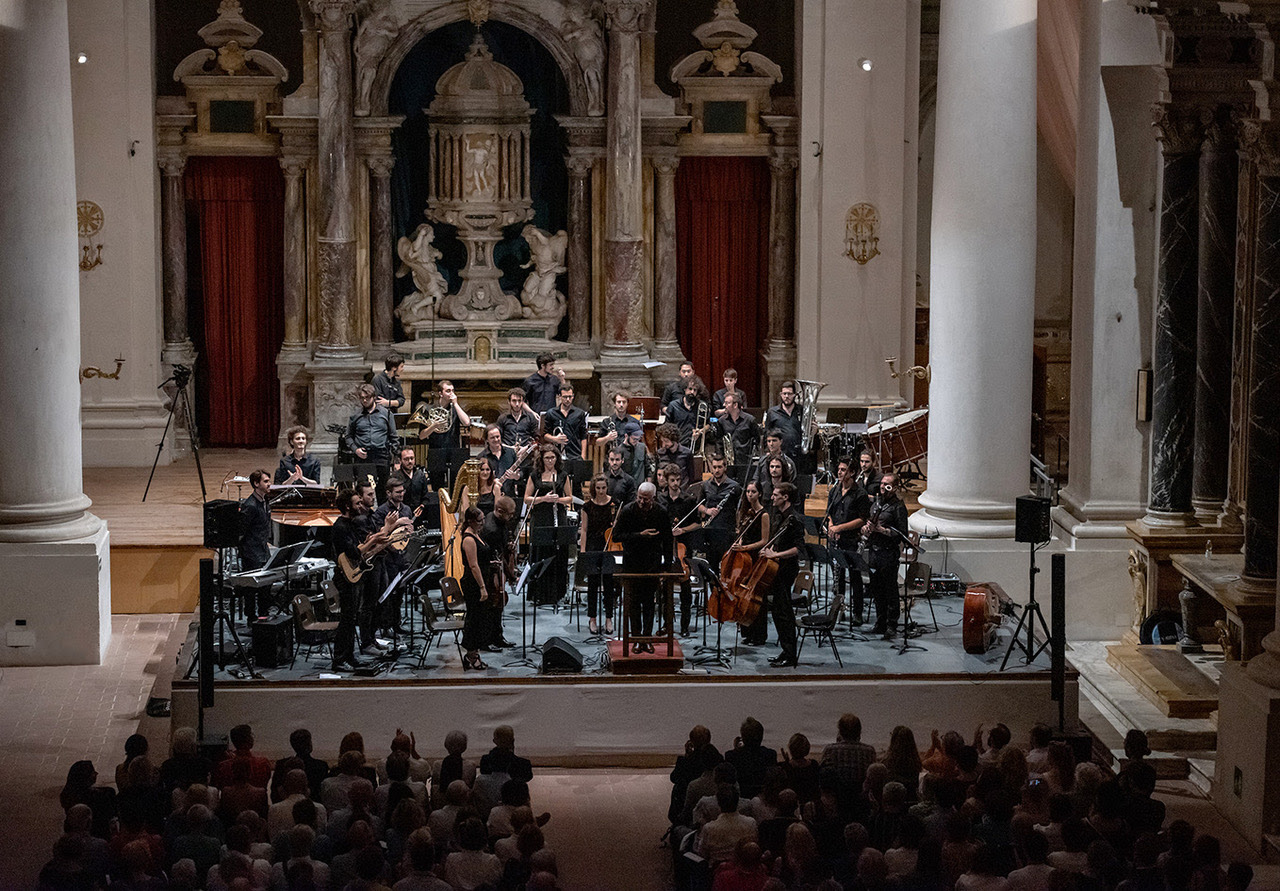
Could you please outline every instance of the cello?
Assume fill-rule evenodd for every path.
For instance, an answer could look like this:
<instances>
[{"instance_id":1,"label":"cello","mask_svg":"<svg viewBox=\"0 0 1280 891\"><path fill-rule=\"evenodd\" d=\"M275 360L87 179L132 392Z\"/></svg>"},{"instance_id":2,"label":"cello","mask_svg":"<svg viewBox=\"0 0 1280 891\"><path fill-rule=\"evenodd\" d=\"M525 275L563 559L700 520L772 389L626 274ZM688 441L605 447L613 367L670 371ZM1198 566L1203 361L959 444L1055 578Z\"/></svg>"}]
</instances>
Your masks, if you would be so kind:
<instances>
[{"instance_id":1,"label":"cello","mask_svg":"<svg viewBox=\"0 0 1280 891\"><path fill-rule=\"evenodd\" d=\"M739 625L744 628L748 627L756 621L763 607L764 595L775 579L779 568L778 559L760 556L756 558L749 576L741 586L739 594L742 606L738 619ZM795 520L795 514L789 513L774 534L761 550L769 550Z\"/></svg>"},{"instance_id":2,"label":"cello","mask_svg":"<svg viewBox=\"0 0 1280 891\"><path fill-rule=\"evenodd\" d=\"M764 512L766 508L762 507L743 523L738 535L730 549L725 554L720 565L720 581L735 601L739 599L738 591L740 587L750 575L755 560L753 552L735 549L754 523Z\"/></svg>"}]
</instances>

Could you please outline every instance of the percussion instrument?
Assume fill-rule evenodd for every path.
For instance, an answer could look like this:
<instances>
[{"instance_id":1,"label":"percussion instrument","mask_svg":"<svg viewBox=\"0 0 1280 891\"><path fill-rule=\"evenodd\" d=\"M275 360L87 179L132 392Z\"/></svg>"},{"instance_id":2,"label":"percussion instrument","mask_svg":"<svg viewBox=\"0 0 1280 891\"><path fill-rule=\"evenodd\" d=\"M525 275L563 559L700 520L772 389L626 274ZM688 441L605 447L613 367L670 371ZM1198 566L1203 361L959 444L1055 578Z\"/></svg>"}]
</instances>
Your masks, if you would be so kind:
<instances>
[{"instance_id":1,"label":"percussion instrument","mask_svg":"<svg viewBox=\"0 0 1280 891\"><path fill-rule=\"evenodd\" d=\"M1005 616L1013 616L1015 604L997 583L975 583L968 586L965 594L962 624L962 639L965 652L977 655L987 652L995 643L997 631Z\"/></svg>"},{"instance_id":2,"label":"percussion instrument","mask_svg":"<svg viewBox=\"0 0 1280 891\"><path fill-rule=\"evenodd\" d=\"M920 461L927 453L928 409L924 408L901 414L869 427L865 435L866 444L877 456L877 463L883 469Z\"/></svg>"}]
</instances>

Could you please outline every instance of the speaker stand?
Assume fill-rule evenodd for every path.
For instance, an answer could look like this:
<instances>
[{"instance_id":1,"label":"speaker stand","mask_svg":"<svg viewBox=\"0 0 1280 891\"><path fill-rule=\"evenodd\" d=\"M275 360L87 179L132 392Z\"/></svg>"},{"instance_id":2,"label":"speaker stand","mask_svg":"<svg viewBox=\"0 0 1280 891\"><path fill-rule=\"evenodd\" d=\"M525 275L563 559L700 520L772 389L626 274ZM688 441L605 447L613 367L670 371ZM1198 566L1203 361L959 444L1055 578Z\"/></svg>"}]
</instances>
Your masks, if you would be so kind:
<instances>
[{"instance_id":1,"label":"speaker stand","mask_svg":"<svg viewBox=\"0 0 1280 891\"><path fill-rule=\"evenodd\" d=\"M1040 569L1036 566L1035 557L1036 551L1043 546L1032 543L1029 547L1029 599L1015 628L999 671L1004 671L1015 649L1021 650L1025 656L1025 664L1031 664L1050 644L1051 636L1039 604L1035 598L1035 579ZM1038 620L1045 639L1037 645L1035 638L1035 626ZM1025 643L1019 638L1025 624L1026 638Z\"/></svg>"}]
</instances>

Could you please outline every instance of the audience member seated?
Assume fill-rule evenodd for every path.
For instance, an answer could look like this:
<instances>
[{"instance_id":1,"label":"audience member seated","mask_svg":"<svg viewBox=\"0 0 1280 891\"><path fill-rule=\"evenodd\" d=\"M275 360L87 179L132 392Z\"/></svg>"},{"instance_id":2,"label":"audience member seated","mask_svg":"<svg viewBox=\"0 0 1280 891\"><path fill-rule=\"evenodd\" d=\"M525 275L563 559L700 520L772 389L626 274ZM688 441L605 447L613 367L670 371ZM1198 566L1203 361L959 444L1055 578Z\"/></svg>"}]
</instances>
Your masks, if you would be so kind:
<instances>
[{"instance_id":1,"label":"audience member seated","mask_svg":"<svg viewBox=\"0 0 1280 891\"><path fill-rule=\"evenodd\" d=\"M1012 736L1008 726L1003 723L997 723L987 733L984 746L982 731L981 723L975 732L973 746L979 753L981 765L987 765L997 763L1005 747L1011 742Z\"/></svg>"},{"instance_id":2,"label":"audience member seated","mask_svg":"<svg viewBox=\"0 0 1280 891\"><path fill-rule=\"evenodd\" d=\"M888 779L902 784L906 792L908 801L913 803L917 800L920 775L924 770L913 732L908 726L898 725L891 733L888 747L881 761L888 770Z\"/></svg>"},{"instance_id":3,"label":"audience member seated","mask_svg":"<svg viewBox=\"0 0 1280 891\"><path fill-rule=\"evenodd\" d=\"M235 766L238 762L247 762L249 766L249 780L253 785L266 789L269 783L273 766L269 760L253 753L254 737L251 727L245 723L232 728L229 737L233 750L228 756L214 767L212 784L221 789L233 782Z\"/></svg>"},{"instance_id":4,"label":"audience member seated","mask_svg":"<svg viewBox=\"0 0 1280 891\"><path fill-rule=\"evenodd\" d=\"M1051 886L1051 881L1055 871L1047 862L1049 854L1049 846L1047 838L1040 833L1032 832L1026 838L1022 852L1026 864L1008 873L1008 883L1009 891L1037 891ZM1151 868L1155 867L1153 854Z\"/></svg>"},{"instance_id":5,"label":"audience member seated","mask_svg":"<svg viewBox=\"0 0 1280 891\"><path fill-rule=\"evenodd\" d=\"M473 784L477 773L477 763L463 758L468 746L468 735L460 730L451 730L445 735L444 744L447 755L432 766L432 806L437 808L445 804L445 792L454 780L462 780L469 787Z\"/></svg>"},{"instance_id":6,"label":"audience member seated","mask_svg":"<svg viewBox=\"0 0 1280 891\"><path fill-rule=\"evenodd\" d=\"M272 868L272 891L288 891L297 886L289 881L290 876L297 874L309 874L311 886L320 891L327 891L330 887L330 867L325 863L312 858L312 846L317 834L309 825L300 824L295 826L289 831L287 844L288 854L286 858L275 863Z\"/></svg>"},{"instance_id":7,"label":"audience member seated","mask_svg":"<svg viewBox=\"0 0 1280 891\"><path fill-rule=\"evenodd\" d=\"M445 879L455 891L473 891L484 886L495 886L501 878L503 869L497 857L486 851L487 837L484 825L477 817L468 817L460 820L454 832L458 850L445 857L444 872Z\"/></svg>"},{"instance_id":8,"label":"audience member seated","mask_svg":"<svg viewBox=\"0 0 1280 891\"><path fill-rule=\"evenodd\" d=\"M493 762L482 761L479 772L471 788L471 806L482 821L486 823L491 810L501 803L501 789L513 778L504 771L496 770Z\"/></svg>"},{"instance_id":9,"label":"audience member seated","mask_svg":"<svg viewBox=\"0 0 1280 891\"><path fill-rule=\"evenodd\" d=\"M701 828L694 844L694 852L706 860L713 872L718 863L731 859L739 840L757 841L757 823L753 818L738 814L739 792L731 785L726 783L719 786L716 793L716 800L721 814Z\"/></svg>"},{"instance_id":10,"label":"audience member seated","mask_svg":"<svg viewBox=\"0 0 1280 891\"><path fill-rule=\"evenodd\" d=\"M482 773L506 773L509 778L529 782L533 777L531 761L515 754L514 729L507 725L501 725L494 729L493 738L494 748L481 758L480 769Z\"/></svg>"},{"instance_id":11,"label":"audience member seated","mask_svg":"<svg viewBox=\"0 0 1280 891\"><path fill-rule=\"evenodd\" d=\"M1026 762L1028 770L1031 774L1042 775L1048 769L1048 749L1052 741L1053 733L1051 728L1046 725L1039 723L1033 726L1029 734L1029 746L1026 755Z\"/></svg>"},{"instance_id":12,"label":"audience member seated","mask_svg":"<svg viewBox=\"0 0 1280 891\"><path fill-rule=\"evenodd\" d=\"M357 750L350 750L340 755L334 774L323 781L321 795L321 802L331 814L349 806L349 791L352 785L363 779L369 782L364 776L364 754Z\"/></svg>"},{"instance_id":13,"label":"audience member seated","mask_svg":"<svg viewBox=\"0 0 1280 891\"><path fill-rule=\"evenodd\" d=\"M123 846L118 866L113 875L111 888L123 891L164 891L171 887L170 882L162 875L147 843L142 840L135 840Z\"/></svg>"},{"instance_id":14,"label":"audience member seated","mask_svg":"<svg viewBox=\"0 0 1280 891\"><path fill-rule=\"evenodd\" d=\"M455 780L450 785L446 793L446 803L443 807L433 810L428 816L428 827L435 841L439 857L453 847L453 837L455 828L460 819L475 815L475 811L471 808L471 791L463 780Z\"/></svg>"},{"instance_id":15,"label":"audience member seated","mask_svg":"<svg viewBox=\"0 0 1280 891\"><path fill-rule=\"evenodd\" d=\"M377 838L382 838L385 824L382 818L374 812L374 790L368 781L360 776L348 789L349 802L347 807L330 812L326 832L337 850L344 850L353 844L346 838L350 827L358 821L366 822Z\"/></svg>"},{"instance_id":16,"label":"audience member seated","mask_svg":"<svg viewBox=\"0 0 1280 891\"><path fill-rule=\"evenodd\" d=\"M501 891L519 891L527 886L533 872L533 856L545 847L544 835L540 827L535 824L522 826L518 835L514 836L517 856L509 859L503 865L503 872L498 886Z\"/></svg>"},{"instance_id":17,"label":"audience member seated","mask_svg":"<svg viewBox=\"0 0 1280 891\"><path fill-rule=\"evenodd\" d=\"M203 884L208 870L220 860L222 845L215 832L216 820L211 810L203 805L197 804L191 806L186 813L186 831L174 839L169 847L170 863L182 859L191 859L195 865L198 879Z\"/></svg>"},{"instance_id":18,"label":"audience member seated","mask_svg":"<svg viewBox=\"0 0 1280 891\"><path fill-rule=\"evenodd\" d=\"M319 801L323 780L330 775L330 766L326 761L313 757L313 742L311 732L303 727L290 732L289 743L295 755L277 761L273 772L270 791L272 802L278 802L289 793L284 792L285 779L289 769L296 765L288 764L295 759L299 760L308 782L309 796Z\"/></svg>"},{"instance_id":19,"label":"audience member seated","mask_svg":"<svg viewBox=\"0 0 1280 891\"><path fill-rule=\"evenodd\" d=\"M769 876L762 859L762 848L757 842L744 838L735 847L732 859L722 862L715 871L710 891L761 891L769 880Z\"/></svg>"},{"instance_id":20,"label":"audience member seated","mask_svg":"<svg viewBox=\"0 0 1280 891\"><path fill-rule=\"evenodd\" d=\"M674 822L677 826L693 826L693 810L700 800L708 796L714 797L716 786L715 771L724 763L720 753L712 748L703 748L696 757L701 759L700 765L701 769L700 773L688 783L680 810ZM736 772L731 765L725 765L733 774L732 782L736 783Z\"/></svg>"},{"instance_id":21,"label":"audience member seated","mask_svg":"<svg viewBox=\"0 0 1280 891\"><path fill-rule=\"evenodd\" d=\"M403 858L409 838L417 829L426 827L427 815L422 805L411 798L404 798L395 805L386 821L387 827L384 842L388 863L394 866L400 863Z\"/></svg>"},{"instance_id":22,"label":"audience member seated","mask_svg":"<svg viewBox=\"0 0 1280 891\"><path fill-rule=\"evenodd\" d=\"M268 803L266 784L258 785L251 778L252 765L248 759L233 759L228 780L221 789L221 797L216 813L225 825L233 821L241 811L248 810L253 811L266 818Z\"/></svg>"},{"instance_id":23,"label":"audience member seated","mask_svg":"<svg viewBox=\"0 0 1280 891\"><path fill-rule=\"evenodd\" d=\"M117 792L123 792L128 786L127 770L131 762L136 758L147 755L149 750L149 742L145 736L136 733L129 736L124 744L125 758L115 769L115 780Z\"/></svg>"},{"instance_id":24,"label":"audience member seated","mask_svg":"<svg viewBox=\"0 0 1280 891\"><path fill-rule=\"evenodd\" d=\"M433 873L436 862L436 847L429 829L424 827L414 831L408 838L403 862L404 876L394 884L392 891L451 891L451 886Z\"/></svg>"},{"instance_id":25,"label":"audience member seated","mask_svg":"<svg viewBox=\"0 0 1280 891\"><path fill-rule=\"evenodd\" d=\"M363 877L362 873L367 871L367 866L362 870L361 863L375 851L377 855L377 867L373 875L380 875L385 868L385 863L381 846L378 841L380 833L364 819L358 819L351 823L344 836L348 844L345 852L334 856L330 865L332 886L336 889L346 888L350 882Z\"/></svg>"},{"instance_id":26,"label":"audience member seated","mask_svg":"<svg viewBox=\"0 0 1280 891\"><path fill-rule=\"evenodd\" d=\"M667 819L673 824L678 824L684 807L685 797L689 784L696 779L709 771L705 761L714 759L717 764L721 757L719 753L711 744L711 731L703 725L695 725L690 731L682 754L678 756L669 778L673 784ZM708 750L715 754L707 755Z\"/></svg>"},{"instance_id":27,"label":"audience member seated","mask_svg":"<svg viewBox=\"0 0 1280 891\"><path fill-rule=\"evenodd\" d=\"M804 734L796 733L791 736L783 753L784 761L782 765L786 773L787 786L795 791L798 801L802 804L815 800L819 794L819 785L820 767L817 761L809 757L811 749L810 741Z\"/></svg>"},{"instance_id":28,"label":"audience member seated","mask_svg":"<svg viewBox=\"0 0 1280 891\"><path fill-rule=\"evenodd\" d=\"M389 780L386 768L387 760L395 754L403 754L408 761L408 774L410 779L425 785L431 778L431 762L419 757L416 750L416 736L412 733L406 734L398 727L390 743L390 750L387 757L379 761L375 766L378 784L386 784Z\"/></svg>"},{"instance_id":29,"label":"audience member seated","mask_svg":"<svg viewBox=\"0 0 1280 891\"><path fill-rule=\"evenodd\" d=\"M262 889L270 886L272 870L268 859L254 856L252 830L245 824L237 823L227 828L222 857L217 865L210 868L206 882L206 891L218 891L222 888L231 888L236 878L243 877L248 879L253 889ZM233 866L232 872L227 871L228 860Z\"/></svg>"},{"instance_id":30,"label":"audience member seated","mask_svg":"<svg viewBox=\"0 0 1280 891\"><path fill-rule=\"evenodd\" d=\"M763 786L766 774L769 768L777 765L777 754L774 749L763 746L764 726L753 717L747 717L742 723L739 737L735 740L734 747L724 753L725 760L736 768L740 795L745 799L751 799L758 794Z\"/></svg>"},{"instance_id":31,"label":"audience member seated","mask_svg":"<svg viewBox=\"0 0 1280 891\"><path fill-rule=\"evenodd\" d=\"M824 749L820 763L822 772L831 774L835 781L836 798L843 812L852 813L861 794L868 767L876 761L876 753L873 747L861 742L862 725L858 715L847 712L837 722L837 740Z\"/></svg>"},{"instance_id":32,"label":"audience member seated","mask_svg":"<svg viewBox=\"0 0 1280 891\"><path fill-rule=\"evenodd\" d=\"M797 823L789 827L786 833L784 848L778 862L776 874L785 883L787 888L815 888L831 876L831 865L820 857L813 835L803 823Z\"/></svg>"},{"instance_id":33,"label":"audience member seated","mask_svg":"<svg viewBox=\"0 0 1280 891\"><path fill-rule=\"evenodd\" d=\"M798 801L795 791L789 788L784 788L778 794L776 808L772 817L763 818L753 810L750 815L757 820L758 830L758 840L762 850L772 853L781 852L785 843L786 833L790 826L799 822L798 809Z\"/></svg>"},{"instance_id":34,"label":"audience member seated","mask_svg":"<svg viewBox=\"0 0 1280 891\"><path fill-rule=\"evenodd\" d=\"M377 811L385 819L389 818L391 810L406 796L422 804L427 803L427 789L425 784L410 777L411 760L409 753L394 750L380 766L387 779L375 791L375 799L374 804Z\"/></svg>"},{"instance_id":35,"label":"audience member seated","mask_svg":"<svg viewBox=\"0 0 1280 891\"><path fill-rule=\"evenodd\" d=\"M89 807L93 815L92 826L92 834L101 839L108 840L110 836L110 825L116 814L116 793L114 789L97 785L98 775L91 761L83 760L74 763L69 770L65 784L60 794L60 802L65 812L78 803Z\"/></svg>"},{"instance_id":36,"label":"audience member seated","mask_svg":"<svg viewBox=\"0 0 1280 891\"><path fill-rule=\"evenodd\" d=\"M64 838L70 836L79 840L81 849L81 862L89 874L104 883L108 873L112 871L112 862L116 857L118 849L111 846L107 841L92 834L93 812L87 804L75 804L68 810L64 823ZM136 834L126 836L120 846L137 837L146 838L145 830L140 830ZM112 839L112 843L123 834L123 830ZM163 847L162 842L159 846L159 853L163 856Z\"/></svg>"},{"instance_id":37,"label":"audience member seated","mask_svg":"<svg viewBox=\"0 0 1280 891\"><path fill-rule=\"evenodd\" d=\"M123 865L123 850L125 846L136 841L142 842L147 848L157 872L165 862L165 849L162 837L158 834L151 831L141 813L131 808L121 814L119 828L108 845L113 876L117 874ZM70 824L70 813L67 820Z\"/></svg>"},{"instance_id":38,"label":"audience member seated","mask_svg":"<svg viewBox=\"0 0 1280 891\"><path fill-rule=\"evenodd\" d=\"M193 784L208 785L211 777L212 765L209 759L199 754L196 730L188 726L174 730L171 746L171 756L162 763L160 770L160 785L168 793L178 790L184 791Z\"/></svg>"},{"instance_id":39,"label":"audience member seated","mask_svg":"<svg viewBox=\"0 0 1280 891\"><path fill-rule=\"evenodd\" d=\"M294 768L288 772L279 786L283 795L281 799L269 807L267 818L269 838L274 839L279 835L286 832L295 825L293 812L295 803L309 798L310 792L309 776L301 769ZM323 831L327 825L327 811L321 803L316 806L318 828Z\"/></svg>"}]
</instances>

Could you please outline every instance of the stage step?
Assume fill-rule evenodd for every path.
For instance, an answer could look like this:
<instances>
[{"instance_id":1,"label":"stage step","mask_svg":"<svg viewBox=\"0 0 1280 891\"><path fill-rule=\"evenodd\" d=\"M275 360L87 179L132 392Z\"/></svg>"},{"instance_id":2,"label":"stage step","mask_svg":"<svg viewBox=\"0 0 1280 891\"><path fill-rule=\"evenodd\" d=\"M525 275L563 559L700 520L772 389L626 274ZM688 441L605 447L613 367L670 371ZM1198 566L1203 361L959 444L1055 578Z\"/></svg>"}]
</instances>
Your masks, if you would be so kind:
<instances>
[{"instance_id":1,"label":"stage step","mask_svg":"<svg viewBox=\"0 0 1280 891\"><path fill-rule=\"evenodd\" d=\"M621 639L611 639L608 643L608 651L612 674L618 675L671 675L678 674L684 666L684 655L678 641L673 644L673 655L668 656L665 643L654 644L655 653L625 653Z\"/></svg>"},{"instance_id":2,"label":"stage step","mask_svg":"<svg viewBox=\"0 0 1280 891\"><path fill-rule=\"evenodd\" d=\"M1107 647L1107 662L1133 685L1147 699L1166 715L1173 718L1208 718L1218 707L1218 685L1201 671L1174 646L1153 646L1120 644Z\"/></svg>"}]
</instances>

